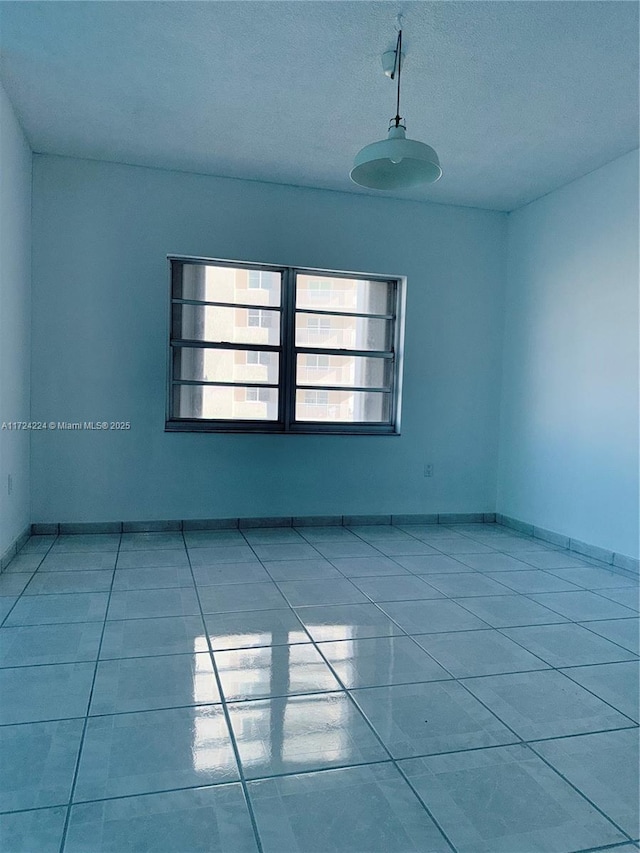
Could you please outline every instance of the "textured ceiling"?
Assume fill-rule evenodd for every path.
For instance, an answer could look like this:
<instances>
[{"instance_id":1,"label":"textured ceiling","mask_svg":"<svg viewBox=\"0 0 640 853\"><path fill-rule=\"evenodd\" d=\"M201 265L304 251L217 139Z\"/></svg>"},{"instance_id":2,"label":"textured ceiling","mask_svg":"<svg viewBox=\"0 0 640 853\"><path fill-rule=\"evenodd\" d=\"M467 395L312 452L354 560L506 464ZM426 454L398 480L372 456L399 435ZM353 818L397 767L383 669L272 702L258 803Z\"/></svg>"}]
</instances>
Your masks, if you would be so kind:
<instances>
[{"instance_id":1,"label":"textured ceiling","mask_svg":"<svg viewBox=\"0 0 640 853\"><path fill-rule=\"evenodd\" d=\"M1 2L2 79L35 151L274 182L360 192L347 178L354 154L361 146L385 136L389 118L394 114L394 84L381 73L380 54L395 42L395 14L403 11L406 59L403 77L403 107L409 136L431 144L440 154L444 175L437 185L393 194L398 197L505 210L515 209L638 146L638 5L634 2L478 2L313 2L256 2Z\"/></svg>"}]
</instances>

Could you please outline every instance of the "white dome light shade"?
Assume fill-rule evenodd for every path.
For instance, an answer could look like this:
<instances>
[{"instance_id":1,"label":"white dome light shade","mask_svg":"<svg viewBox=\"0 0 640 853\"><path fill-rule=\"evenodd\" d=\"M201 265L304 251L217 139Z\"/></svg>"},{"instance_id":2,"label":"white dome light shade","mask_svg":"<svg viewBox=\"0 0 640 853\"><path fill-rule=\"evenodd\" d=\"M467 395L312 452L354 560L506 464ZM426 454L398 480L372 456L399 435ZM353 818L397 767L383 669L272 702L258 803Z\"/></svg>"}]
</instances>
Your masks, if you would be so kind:
<instances>
[{"instance_id":1,"label":"white dome light shade","mask_svg":"<svg viewBox=\"0 0 640 853\"><path fill-rule=\"evenodd\" d=\"M405 129L402 125L393 126L389 130L389 137L385 140L377 141L366 146L356 155L353 168L350 173L351 180L360 185L368 188L386 190L402 189L435 182L441 177L442 173L437 153L430 146L415 140L406 139Z\"/></svg>"}]
</instances>

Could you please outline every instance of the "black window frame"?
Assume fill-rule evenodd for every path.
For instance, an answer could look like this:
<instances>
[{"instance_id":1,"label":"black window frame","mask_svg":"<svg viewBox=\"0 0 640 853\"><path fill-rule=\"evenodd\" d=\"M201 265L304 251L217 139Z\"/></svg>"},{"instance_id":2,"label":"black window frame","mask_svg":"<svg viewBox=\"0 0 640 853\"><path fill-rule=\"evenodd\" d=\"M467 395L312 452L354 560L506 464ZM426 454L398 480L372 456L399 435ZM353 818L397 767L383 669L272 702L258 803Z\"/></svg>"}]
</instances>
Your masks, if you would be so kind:
<instances>
[{"instance_id":1,"label":"black window frame","mask_svg":"<svg viewBox=\"0 0 640 853\"><path fill-rule=\"evenodd\" d=\"M364 435L400 435L406 288L406 276L267 264L223 259L173 255L167 255L169 277L167 379L165 432L201 432ZM265 305L241 306L252 309L278 310L280 314L280 339L278 345L241 343L235 344L194 341L172 337L173 305L182 301L174 296L174 288L184 266L189 264L208 265L253 271L275 272L281 275L281 298L279 306ZM277 387L279 400L277 421L259 420L184 418L173 416L173 388L178 385L201 383L187 383L173 378L173 351L179 346L196 346L206 348L230 348L264 352L277 352L279 356L278 384L243 382L232 383L241 387L257 385L270 388ZM383 317L393 323L389 350L361 350L295 345L296 309L299 313L314 314L321 318L326 315ZM391 287L390 309L387 315L359 314L353 311L325 310L308 307L296 307L296 278L301 275L385 282ZM295 420L296 390L379 391L389 394L389 421L332 422ZM312 386L296 382L297 356L303 353L327 356L356 356L389 359L392 364L390 385L379 388L358 388L354 386ZM238 307L239 303L229 303L228 307Z\"/></svg>"}]
</instances>

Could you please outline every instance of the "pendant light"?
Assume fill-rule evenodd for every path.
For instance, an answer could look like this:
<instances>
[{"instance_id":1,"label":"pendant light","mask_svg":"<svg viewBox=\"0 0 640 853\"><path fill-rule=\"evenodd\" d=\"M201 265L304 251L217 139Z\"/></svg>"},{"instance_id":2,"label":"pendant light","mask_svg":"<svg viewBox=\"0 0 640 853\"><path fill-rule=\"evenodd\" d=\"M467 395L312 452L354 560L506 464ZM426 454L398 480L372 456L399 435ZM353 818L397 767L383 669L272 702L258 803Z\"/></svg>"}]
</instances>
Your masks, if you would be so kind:
<instances>
[{"instance_id":1,"label":"pendant light","mask_svg":"<svg viewBox=\"0 0 640 853\"><path fill-rule=\"evenodd\" d=\"M401 69L403 60L402 43L401 15L398 15L398 36L395 50L386 52L383 57L383 67L392 80L397 78L397 91L396 116L390 120L388 138L368 145L359 151L355 158L350 177L353 182L366 188L385 190L397 190L435 182L440 178L442 174L437 153L432 147L421 142L406 138L406 127L400 115L400 91Z\"/></svg>"}]
</instances>

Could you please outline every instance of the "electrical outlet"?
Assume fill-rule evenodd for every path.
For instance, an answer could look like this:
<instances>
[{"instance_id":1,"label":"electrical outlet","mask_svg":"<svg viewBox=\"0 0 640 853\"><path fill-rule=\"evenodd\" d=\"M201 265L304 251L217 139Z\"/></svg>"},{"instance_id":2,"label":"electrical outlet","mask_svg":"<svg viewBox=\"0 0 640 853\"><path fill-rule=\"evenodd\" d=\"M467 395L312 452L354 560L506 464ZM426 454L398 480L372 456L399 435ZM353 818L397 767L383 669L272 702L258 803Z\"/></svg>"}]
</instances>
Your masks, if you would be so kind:
<instances>
[{"instance_id":1,"label":"electrical outlet","mask_svg":"<svg viewBox=\"0 0 640 853\"><path fill-rule=\"evenodd\" d=\"M433 464L431 463L425 463L424 468L424 477L428 478L433 477Z\"/></svg>"},{"instance_id":2,"label":"electrical outlet","mask_svg":"<svg viewBox=\"0 0 640 853\"><path fill-rule=\"evenodd\" d=\"M8 473L7 482L7 491L8 495L11 495L13 490L13 484L12 475Z\"/></svg>"}]
</instances>

